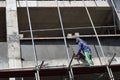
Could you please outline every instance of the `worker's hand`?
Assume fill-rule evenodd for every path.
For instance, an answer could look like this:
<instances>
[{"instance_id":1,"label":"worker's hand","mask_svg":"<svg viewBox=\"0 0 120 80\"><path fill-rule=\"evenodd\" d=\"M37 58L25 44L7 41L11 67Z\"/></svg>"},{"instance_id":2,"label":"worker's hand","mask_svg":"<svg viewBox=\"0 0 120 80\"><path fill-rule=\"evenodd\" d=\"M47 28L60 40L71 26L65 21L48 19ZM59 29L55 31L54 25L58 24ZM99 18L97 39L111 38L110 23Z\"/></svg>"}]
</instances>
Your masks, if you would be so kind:
<instances>
[{"instance_id":1,"label":"worker's hand","mask_svg":"<svg viewBox=\"0 0 120 80\"><path fill-rule=\"evenodd\" d=\"M74 54L74 59L79 59L80 57L80 55L78 54Z\"/></svg>"}]
</instances>

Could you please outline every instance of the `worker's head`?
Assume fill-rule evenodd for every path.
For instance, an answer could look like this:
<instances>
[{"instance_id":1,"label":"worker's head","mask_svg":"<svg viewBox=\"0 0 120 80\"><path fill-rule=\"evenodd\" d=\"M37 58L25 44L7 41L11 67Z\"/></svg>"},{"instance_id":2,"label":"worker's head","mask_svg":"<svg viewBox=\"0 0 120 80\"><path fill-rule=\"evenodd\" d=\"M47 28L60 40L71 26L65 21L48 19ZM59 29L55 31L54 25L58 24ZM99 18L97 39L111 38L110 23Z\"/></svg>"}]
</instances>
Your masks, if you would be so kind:
<instances>
[{"instance_id":1,"label":"worker's head","mask_svg":"<svg viewBox=\"0 0 120 80\"><path fill-rule=\"evenodd\" d=\"M80 37L79 32L76 32L74 35L74 36L76 39L76 44L78 44L80 40L79 35Z\"/></svg>"},{"instance_id":2,"label":"worker's head","mask_svg":"<svg viewBox=\"0 0 120 80\"><path fill-rule=\"evenodd\" d=\"M80 38L78 37L76 37L76 44L78 44L80 40Z\"/></svg>"}]
</instances>

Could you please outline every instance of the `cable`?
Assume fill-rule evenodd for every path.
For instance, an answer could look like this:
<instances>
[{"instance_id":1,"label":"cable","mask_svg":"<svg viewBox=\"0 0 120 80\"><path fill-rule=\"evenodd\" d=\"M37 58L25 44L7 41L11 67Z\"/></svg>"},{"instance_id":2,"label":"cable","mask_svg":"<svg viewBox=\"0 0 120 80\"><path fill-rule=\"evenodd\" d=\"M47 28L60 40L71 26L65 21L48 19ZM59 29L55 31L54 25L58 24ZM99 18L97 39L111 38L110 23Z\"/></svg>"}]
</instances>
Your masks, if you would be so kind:
<instances>
[{"instance_id":1,"label":"cable","mask_svg":"<svg viewBox=\"0 0 120 80\"><path fill-rule=\"evenodd\" d=\"M63 23L60 10L58 2L58 0L55 0L57 4L57 9L59 17L61 27L64 40L66 50L68 59L69 63L70 62L70 58L68 50L66 38L63 26ZM70 80L72 76L72 80L74 80L74 75L71 67L69 72ZM71 72L72 74L73 75L70 74Z\"/></svg>"},{"instance_id":2,"label":"cable","mask_svg":"<svg viewBox=\"0 0 120 80\"><path fill-rule=\"evenodd\" d=\"M38 59L36 50L33 36L32 27L31 23L30 14L28 6L28 2L29 1L25 0L26 4L27 14L29 24L31 39L32 37L32 45L33 49L34 57L36 64L35 66L38 66ZM37 74L36 80L40 80L39 71L40 70L36 70L36 73L34 74Z\"/></svg>"},{"instance_id":3,"label":"cable","mask_svg":"<svg viewBox=\"0 0 120 80\"><path fill-rule=\"evenodd\" d=\"M85 7L85 9L86 11L92 26L95 34L96 36L96 38L98 42L100 49L104 58L105 64L106 62L106 66L110 79L113 80L114 80L113 74L109 67L108 66L108 62L106 61L106 57L102 48L101 43L97 34L97 31L96 30L93 22L89 12L84 0L82 0Z\"/></svg>"}]
</instances>

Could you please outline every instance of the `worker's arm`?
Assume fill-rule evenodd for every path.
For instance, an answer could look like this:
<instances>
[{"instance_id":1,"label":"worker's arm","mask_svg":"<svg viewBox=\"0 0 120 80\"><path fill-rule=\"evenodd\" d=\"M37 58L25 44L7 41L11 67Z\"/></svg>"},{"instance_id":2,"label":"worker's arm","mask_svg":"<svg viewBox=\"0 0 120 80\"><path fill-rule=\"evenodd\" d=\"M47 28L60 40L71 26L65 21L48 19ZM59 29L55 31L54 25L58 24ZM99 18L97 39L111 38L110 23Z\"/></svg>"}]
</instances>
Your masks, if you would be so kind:
<instances>
[{"instance_id":1,"label":"worker's arm","mask_svg":"<svg viewBox=\"0 0 120 80\"><path fill-rule=\"evenodd\" d=\"M79 59L80 58L81 50L81 43L78 43L78 50L77 54L74 55L75 60L76 59Z\"/></svg>"},{"instance_id":2,"label":"worker's arm","mask_svg":"<svg viewBox=\"0 0 120 80\"><path fill-rule=\"evenodd\" d=\"M77 54L80 54L81 52L81 48L82 44L80 43L78 43L78 50Z\"/></svg>"}]
</instances>

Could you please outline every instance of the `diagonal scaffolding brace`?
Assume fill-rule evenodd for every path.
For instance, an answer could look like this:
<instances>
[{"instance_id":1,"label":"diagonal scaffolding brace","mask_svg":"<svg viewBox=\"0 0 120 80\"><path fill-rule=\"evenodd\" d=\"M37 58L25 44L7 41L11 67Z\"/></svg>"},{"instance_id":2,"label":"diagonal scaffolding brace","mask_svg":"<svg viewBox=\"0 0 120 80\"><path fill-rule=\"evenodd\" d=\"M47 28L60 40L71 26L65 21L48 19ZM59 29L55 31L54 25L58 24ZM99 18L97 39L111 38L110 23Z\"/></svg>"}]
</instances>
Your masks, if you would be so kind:
<instances>
[{"instance_id":1,"label":"diagonal scaffolding brace","mask_svg":"<svg viewBox=\"0 0 120 80\"><path fill-rule=\"evenodd\" d=\"M66 51L68 59L68 62L70 62L70 58L68 50L66 38L64 29L63 24L63 22L60 9L58 2L58 0L55 0L57 4L57 9L60 23L61 27L64 40L65 46ZM74 76L73 71L71 66L70 69L69 74L70 80L74 80ZM72 76L71 74L72 72Z\"/></svg>"},{"instance_id":2,"label":"diagonal scaffolding brace","mask_svg":"<svg viewBox=\"0 0 120 80\"><path fill-rule=\"evenodd\" d=\"M110 61L108 65L110 66L112 62L116 55L116 53L114 53L113 56Z\"/></svg>"},{"instance_id":3,"label":"diagonal scaffolding brace","mask_svg":"<svg viewBox=\"0 0 120 80\"><path fill-rule=\"evenodd\" d=\"M68 72L69 74L70 75L72 76L70 78L69 76L70 80L74 80L74 75L71 71L72 66L71 65L74 58L74 54L73 54L71 59L67 68L67 72L65 74L66 76ZM71 73L69 73L69 72L70 72Z\"/></svg>"},{"instance_id":4,"label":"diagonal scaffolding brace","mask_svg":"<svg viewBox=\"0 0 120 80\"><path fill-rule=\"evenodd\" d=\"M68 71L70 71L71 76L71 80L74 80L74 75L72 71L72 66L71 65L74 58L74 54L73 54L69 64L68 67Z\"/></svg>"},{"instance_id":5,"label":"diagonal scaffolding brace","mask_svg":"<svg viewBox=\"0 0 120 80\"><path fill-rule=\"evenodd\" d=\"M108 64L110 64L106 61L106 57L102 48L101 43L97 34L97 31L96 30L93 22L89 11L85 3L85 0L82 0L85 7L85 9L87 13L88 17L93 28L94 32L96 36L96 38L98 42L100 49L104 58L106 64L106 68L108 72L110 79L110 80L114 80L114 78L111 68L109 68Z\"/></svg>"},{"instance_id":6,"label":"diagonal scaffolding brace","mask_svg":"<svg viewBox=\"0 0 120 80\"><path fill-rule=\"evenodd\" d=\"M116 55L116 53L114 53L114 54L109 62L109 65L107 66L110 66L112 62ZM104 73L103 73L95 80L98 80L106 74Z\"/></svg>"},{"instance_id":7,"label":"diagonal scaffolding brace","mask_svg":"<svg viewBox=\"0 0 120 80\"><path fill-rule=\"evenodd\" d=\"M41 76L37 74L37 71L41 71L40 70L42 67L44 63L44 61L42 61L40 65L36 66L35 67L36 72L35 73L35 79L37 80L41 79L38 77Z\"/></svg>"},{"instance_id":8,"label":"diagonal scaffolding brace","mask_svg":"<svg viewBox=\"0 0 120 80\"><path fill-rule=\"evenodd\" d=\"M28 5L28 1L26 0L25 0L27 12L27 14L29 25L30 33L32 41L32 45L33 51L35 62L36 64L34 65L38 67L39 66L38 63L38 59L36 50L34 40L33 34L31 21L30 17L30 13ZM40 80L39 70L37 69L36 68L35 76L36 80ZM42 63L43 63L43 62L42 61Z\"/></svg>"}]
</instances>

